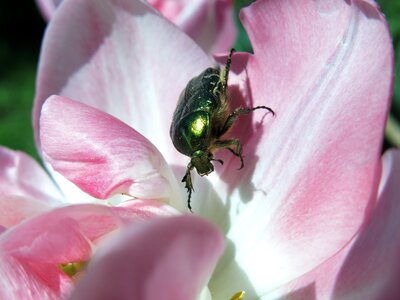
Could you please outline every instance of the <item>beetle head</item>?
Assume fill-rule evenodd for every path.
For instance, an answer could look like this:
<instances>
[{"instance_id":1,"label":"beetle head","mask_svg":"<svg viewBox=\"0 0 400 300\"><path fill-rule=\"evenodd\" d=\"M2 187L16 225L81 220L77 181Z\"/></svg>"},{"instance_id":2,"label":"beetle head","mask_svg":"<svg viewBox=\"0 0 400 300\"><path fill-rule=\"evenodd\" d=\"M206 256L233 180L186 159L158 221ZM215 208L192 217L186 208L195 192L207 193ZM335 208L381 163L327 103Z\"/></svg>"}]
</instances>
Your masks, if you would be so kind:
<instances>
[{"instance_id":1,"label":"beetle head","mask_svg":"<svg viewBox=\"0 0 400 300\"><path fill-rule=\"evenodd\" d=\"M196 169L197 173L201 176L207 175L214 171L214 168L211 162L212 156L212 154L208 151L198 150L193 153L191 157L191 163Z\"/></svg>"}]
</instances>

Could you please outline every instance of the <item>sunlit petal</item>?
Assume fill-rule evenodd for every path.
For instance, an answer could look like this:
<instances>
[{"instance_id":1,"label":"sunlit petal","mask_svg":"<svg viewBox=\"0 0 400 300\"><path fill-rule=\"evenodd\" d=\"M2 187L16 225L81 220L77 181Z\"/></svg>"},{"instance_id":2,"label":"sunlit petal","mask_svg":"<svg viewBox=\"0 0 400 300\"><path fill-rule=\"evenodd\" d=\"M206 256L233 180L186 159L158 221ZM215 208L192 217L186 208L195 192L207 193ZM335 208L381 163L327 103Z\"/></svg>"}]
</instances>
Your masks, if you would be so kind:
<instances>
[{"instance_id":1,"label":"sunlit petal","mask_svg":"<svg viewBox=\"0 0 400 300\"><path fill-rule=\"evenodd\" d=\"M260 1L243 11L242 17L254 49L254 54L248 57L247 67L249 95L247 106L267 105L276 111L276 118L256 112L250 117L243 117L233 134L243 137L245 162L245 169L236 172L228 163L223 173L213 177L212 181L218 195L229 210L229 215L218 213L218 197L204 202L205 214L228 230L227 235L233 244L216 274L211 291L225 285L225 290L218 289L217 298L225 298L242 287L250 298L282 284L312 269L341 249L355 234L373 206L376 197L379 174L381 141L390 99L393 69L393 55L390 36L385 20L374 3L363 1L339 1ZM245 287L236 286L244 281Z\"/></svg>"},{"instance_id":2,"label":"sunlit petal","mask_svg":"<svg viewBox=\"0 0 400 300\"><path fill-rule=\"evenodd\" d=\"M150 6L143 1L78 0L64 2L49 24L42 47L37 83L34 112L34 127L38 139L39 117L42 105L49 96L56 94L83 102L111 114L129 125L147 138L158 148L169 163L180 165L186 164L173 147L169 135L169 128L173 112L181 92L190 79L212 64L208 56L188 36L162 17Z\"/></svg>"},{"instance_id":3,"label":"sunlit petal","mask_svg":"<svg viewBox=\"0 0 400 300\"><path fill-rule=\"evenodd\" d=\"M399 219L400 209L399 195L400 167L400 150L390 150L383 156L383 165L379 196L370 220L360 231L353 241L334 256L310 272L301 277L269 294L265 295L265 299L281 297L296 300L313 298L318 299L334 298L341 299L396 299L400 297L400 291L398 283L400 276L399 254L400 244L400 235L398 229L400 225Z\"/></svg>"},{"instance_id":4,"label":"sunlit petal","mask_svg":"<svg viewBox=\"0 0 400 300\"><path fill-rule=\"evenodd\" d=\"M32 198L42 201L49 204L57 203L62 199L62 195L48 175L40 165L35 160L24 153L19 151L14 151L0 146L0 197L11 196L18 196Z\"/></svg>"},{"instance_id":5,"label":"sunlit petal","mask_svg":"<svg viewBox=\"0 0 400 300\"><path fill-rule=\"evenodd\" d=\"M51 96L43 107L41 118L41 134L42 148L45 160L49 162L55 170L74 183L84 191L97 198L106 199L117 193L123 193L134 197L152 199L161 199L175 201L176 207L185 207L179 203L180 198L177 191L174 195L173 185L177 186L176 180L160 153L146 138L119 120L103 112L78 102L57 96Z\"/></svg>"}]
</instances>

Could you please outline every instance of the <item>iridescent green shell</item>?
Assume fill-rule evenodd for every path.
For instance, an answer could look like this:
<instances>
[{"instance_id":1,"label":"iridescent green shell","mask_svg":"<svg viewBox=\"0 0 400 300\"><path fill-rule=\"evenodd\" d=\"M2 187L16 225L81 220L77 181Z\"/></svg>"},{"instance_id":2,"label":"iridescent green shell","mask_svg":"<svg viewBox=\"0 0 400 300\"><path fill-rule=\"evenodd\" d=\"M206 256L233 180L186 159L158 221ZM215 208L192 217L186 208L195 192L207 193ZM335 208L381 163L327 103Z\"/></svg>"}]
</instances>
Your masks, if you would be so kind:
<instances>
[{"instance_id":1,"label":"iridescent green shell","mask_svg":"<svg viewBox=\"0 0 400 300\"><path fill-rule=\"evenodd\" d=\"M221 106L221 98L216 91L217 84L220 78L220 70L213 68L208 68L199 75L191 80L181 94L174 114L170 129L170 135L174 145L179 152L190 157L196 150L206 150L212 140L215 136L215 124L213 116Z\"/></svg>"}]
</instances>

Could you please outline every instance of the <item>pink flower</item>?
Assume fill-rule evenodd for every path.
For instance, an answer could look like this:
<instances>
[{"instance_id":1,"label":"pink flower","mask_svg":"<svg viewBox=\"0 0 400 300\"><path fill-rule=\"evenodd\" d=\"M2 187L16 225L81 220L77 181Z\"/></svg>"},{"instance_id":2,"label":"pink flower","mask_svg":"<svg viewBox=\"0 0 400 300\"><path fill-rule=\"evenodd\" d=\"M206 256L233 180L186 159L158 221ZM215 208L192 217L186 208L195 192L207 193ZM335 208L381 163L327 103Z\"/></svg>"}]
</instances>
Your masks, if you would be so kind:
<instances>
[{"instance_id":1,"label":"pink flower","mask_svg":"<svg viewBox=\"0 0 400 300\"><path fill-rule=\"evenodd\" d=\"M11 227L26 219L53 208L62 197L60 192L42 168L31 158L23 153L10 150L0 146L0 225L5 228Z\"/></svg>"},{"instance_id":2,"label":"pink flower","mask_svg":"<svg viewBox=\"0 0 400 300\"><path fill-rule=\"evenodd\" d=\"M246 291L245 299L383 299L394 300L400 297L399 278L399 262L400 234L398 230L400 223L399 215L400 211L398 184L400 177L400 151L396 150L384 155L381 181L379 186L378 199L369 216L365 218L365 222L355 236L350 239L347 245L313 269L273 290L266 285L254 286L254 282L249 280L248 275L252 275L261 280L274 275L264 268L242 270L238 258L234 259L235 251L232 245L235 241L228 243L226 252L208 285L212 293L205 289L198 299L229 299L235 289L241 289ZM195 299L196 293L184 294L196 284L199 277L205 278L203 271L209 272L220 246L218 242L212 245L214 252L210 249L206 250L210 260L198 269L192 265L205 258L197 247L201 246L206 247L210 244L198 244L194 241L177 241L169 236L165 240L165 226L154 224L151 232L142 231L140 236L132 227L132 232L116 241L112 249L108 249L95 259L89 269L87 276L81 280L70 299L110 299L112 295L119 299ZM324 246L315 241L316 246L306 247L303 251L311 251ZM228 262L233 259L238 263L233 269L226 269ZM148 241L143 248L136 245L142 240ZM150 248L159 250L150 254L145 252ZM187 226L183 226L175 230L176 235ZM185 273L186 269L195 270L189 274ZM171 251L172 244L179 248ZM258 257L261 265L264 256ZM153 277L149 270L153 270L156 265ZM203 286L197 283L197 291ZM209 241L214 237L211 233L209 239L204 240ZM248 260L252 257L246 256L242 260ZM252 246L257 247L257 240ZM112 277L115 283L109 282ZM186 248L194 245L193 249ZM164 239L159 239L160 234Z\"/></svg>"},{"instance_id":3,"label":"pink flower","mask_svg":"<svg viewBox=\"0 0 400 300\"><path fill-rule=\"evenodd\" d=\"M84 267L91 259L98 249L105 247L103 251L118 249L119 243L124 242L134 247L133 251L124 246L123 251L129 250L130 255L136 253L135 259L147 262L150 258L155 261L160 272L165 272L174 255L179 255L184 264L171 278L171 282L180 276L181 280L191 274L191 282L174 294L183 296L175 299L190 299L185 296L197 293L197 289L205 285L207 279L223 249L223 239L215 227L196 217L153 218L153 216L170 216L175 213L158 202L152 201L128 201L117 207L95 204L84 204L61 207L57 197L63 198L42 169L30 158L22 153L0 148L0 165L2 171L0 181L0 261L1 265L0 276L0 299L14 300L47 299L66 299L74 288L75 283L82 276ZM141 270L141 278L159 285L169 281L164 278L153 276L144 276L148 270ZM162 244L162 249L167 255L158 255L159 247L148 249L154 245L154 240ZM119 238L117 246L107 245L111 236ZM94 255L104 263L108 259ZM139 271L139 262L135 261L135 268ZM110 268L120 267L111 262ZM130 268L132 261L126 265ZM119 254L125 256L125 252Z\"/></svg>"},{"instance_id":4,"label":"pink flower","mask_svg":"<svg viewBox=\"0 0 400 300\"><path fill-rule=\"evenodd\" d=\"M243 11L242 19L252 42L254 54L241 53L234 55L230 85L232 107L268 105L277 113L276 118L265 117L259 112L241 119L230 135L240 138L244 146L245 168L237 172L238 161L227 153L217 153L226 163L205 179L195 176L193 202L194 211L219 227L226 237L226 248L215 269L214 264L221 250L221 242L215 229L192 216L151 221L128 228L108 246L99 251L72 295L72 299L101 299L111 293L121 299L139 298L196 299L201 291L203 299L228 299L242 289L249 299L304 298L397 299L399 274L398 187L400 172L400 152L388 151L381 164L380 145L391 93L393 72L393 54L386 22L373 1L281 1L259 1ZM61 174L91 196L106 198L123 193L140 198L161 201L184 212L186 196L179 182L189 160L179 155L169 139L168 129L179 94L191 78L213 63L193 41L140 1L72 0L64 2L50 24L45 38L39 69L34 119L37 141L54 174ZM70 187L58 181L67 198L72 196ZM190 239L192 232L197 232L201 238Z\"/></svg>"},{"instance_id":5,"label":"pink flower","mask_svg":"<svg viewBox=\"0 0 400 300\"><path fill-rule=\"evenodd\" d=\"M97 246L107 240L107 236L123 228L135 227L139 223L145 223L155 217L175 215L175 211L159 202L151 201L128 201L119 206L107 206L103 204L84 204L64 206L62 201L66 200L48 176L33 159L24 154L0 147L0 259L1 263L0 280L0 299L17 300L32 299L59 299L67 297L73 288L77 275L71 267L80 268L89 261L95 252ZM203 229L208 231L210 235L218 238L217 231L205 223ZM188 226L189 232L192 227ZM178 218L176 222L181 222Z\"/></svg>"},{"instance_id":6,"label":"pink flower","mask_svg":"<svg viewBox=\"0 0 400 300\"><path fill-rule=\"evenodd\" d=\"M215 53L229 50L233 45L236 35L236 29L233 18L233 0L149 0L148 2L169 20L175 24L196 41L203 49L206 53ZM44 18L49 21L63 0L35 0Z\"/></svg>"},{"instance_id":7,"label":"pink flower","mask_svg":"<svg viewBox=\"0 0 400 300\"><path fill-rule=\"evenodd\" d=\"M61 4L62 0L35 0L36 3L42 15L45 20L49 21L55 12L57 7Z\"/></svg>"}]
</instances>

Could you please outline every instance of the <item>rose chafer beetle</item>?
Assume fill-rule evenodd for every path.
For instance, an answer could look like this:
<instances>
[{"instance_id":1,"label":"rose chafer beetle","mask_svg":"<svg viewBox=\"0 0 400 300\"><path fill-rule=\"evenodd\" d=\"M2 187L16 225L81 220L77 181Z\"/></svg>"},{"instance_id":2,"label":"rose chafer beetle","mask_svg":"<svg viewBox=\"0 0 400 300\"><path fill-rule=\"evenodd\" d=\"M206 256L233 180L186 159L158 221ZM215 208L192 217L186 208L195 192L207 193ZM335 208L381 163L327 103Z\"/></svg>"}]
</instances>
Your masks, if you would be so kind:
<instances>
[{"instance_id":1,"label":"rose chafer beetle","mask_svg":"<svg viewBox=\"0 0 400 300\"><path fill-rule=\"evenodd\" d=\"M198 174L202 176L210 174L214 169L212 161L216 161L223 164L223 160L215 159L213 153L217 150L223 148L227 149L240 159L241 165L239 169L242 169L244 165L242 154L242 147L240 141L234 138L230 139L222 139L222 136L229 130L240 115L245 115L257 109L265 109L274 115L274 111L270 108L265 106L247 107L239 107L229 114L228 95L228 77L233 53L235 50L231 49L226 65L224 69L214 68L208 68L199 75L190 80L186 87L181 94L176 108L173 117L170 129L170 136L175 147L179 152L191 158L184 176L182 180L185 184L188 194L188 207L190 211L192 210L190 202L192 191L194 191L191 176L191 171L194 167Z\"/></svg>"}]
</instances>

